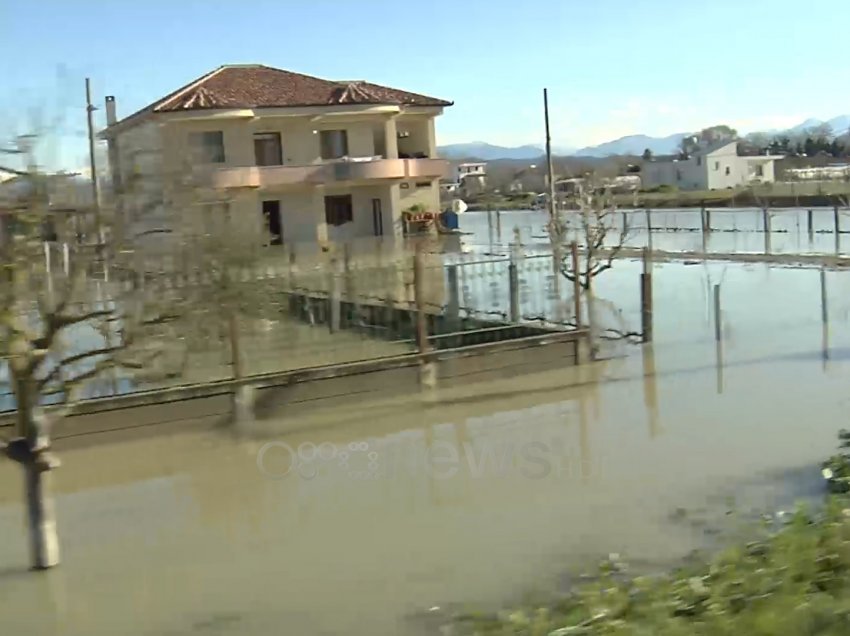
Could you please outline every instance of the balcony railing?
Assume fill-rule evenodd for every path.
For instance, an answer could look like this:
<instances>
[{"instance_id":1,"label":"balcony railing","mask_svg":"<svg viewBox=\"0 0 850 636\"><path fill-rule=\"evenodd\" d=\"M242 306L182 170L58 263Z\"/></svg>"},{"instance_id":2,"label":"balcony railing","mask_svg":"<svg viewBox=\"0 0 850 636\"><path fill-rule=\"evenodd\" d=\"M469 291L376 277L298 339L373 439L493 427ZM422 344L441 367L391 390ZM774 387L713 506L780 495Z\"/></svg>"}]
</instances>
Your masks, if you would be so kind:
<instances>
[{"instance_id":1,"label":"balcony railing","mask_svg":"<svg viewBox=\"0 0 850 636\"><path fill-rule=\"evenodd\" d=\"M209 179L213 188L261 188L305 184L322 184L340 182L379 180L398 180L424 178L440 178L447 175L449 167L448 161L441 159L398 159L369 158L363 159L341 160L303 166L257 166L233 167L214 169L209 172Z\"/></svg>"}]
</instances>

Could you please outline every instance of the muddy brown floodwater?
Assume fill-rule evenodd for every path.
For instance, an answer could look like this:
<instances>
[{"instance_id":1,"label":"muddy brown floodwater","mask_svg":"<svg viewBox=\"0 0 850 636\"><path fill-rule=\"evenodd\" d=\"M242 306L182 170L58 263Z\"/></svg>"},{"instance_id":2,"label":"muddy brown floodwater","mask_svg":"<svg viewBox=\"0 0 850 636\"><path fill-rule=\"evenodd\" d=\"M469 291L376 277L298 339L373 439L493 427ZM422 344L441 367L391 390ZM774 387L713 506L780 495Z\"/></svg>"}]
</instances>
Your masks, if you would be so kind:
<instances>
[{"instance_id":1,"label":"muddy brown floodwater","mask_svg":"<svg viewBox=\"0 0 850 636\"><path fill-rule=\"evenodd\" d=\"M677 509L722 518L730 495L742 509L775 509L818 491L818 462L832 450L847 407L847 342L834 335L830 360L821 360L819 332L796 331L794 340L777 331L729 346L718 371L713 343L636 349L630 357L578 368L444 390L433 396L365 403L339 411L233 431L183 434L69 449L56 476L63 565L46 573L28 573L20 476L9 462L0 462L0 633L74 636L204 634L419 634L428 626L420 617L432 607L465 604L492 606L549 586L611 551L650 567L661 567L708 543L708 527L675 519Z\"/></svg>"}]
</instances>

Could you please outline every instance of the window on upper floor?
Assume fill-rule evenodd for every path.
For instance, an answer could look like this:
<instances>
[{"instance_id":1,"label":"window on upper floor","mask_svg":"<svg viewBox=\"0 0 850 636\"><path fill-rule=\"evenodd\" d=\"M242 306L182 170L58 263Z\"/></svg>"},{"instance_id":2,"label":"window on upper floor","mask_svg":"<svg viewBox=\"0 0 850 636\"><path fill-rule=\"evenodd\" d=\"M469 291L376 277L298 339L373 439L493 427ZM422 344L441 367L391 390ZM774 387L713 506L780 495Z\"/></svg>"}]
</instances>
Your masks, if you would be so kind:
<instances>
[{"instance_id":1,"label":"window on upper floor","mask_svg":"<svg viewBox=\"0 0 850 636\"><path fill-rule=\"evenodd\" d=\"M189 146L193 161L200 163L225 163L225 152L222 131L203 131L201 132L190 132L188 138Z\"/></svg>"},{"instance_id":2,"label":"window on upper floor","mask_svg":"<svg viewBox=\"0 0 850 636\"><path fill-rule=\"evenodd\" d=\"M347 130L325 130L320 132L320 137L321 159L336 159L348 156L349 153L348 148Z\"/></svg>"},{"instance_id":3,"label":"window on upper floor","mask_svg":"<svg viewBox=\"0 0 850 636\"><path fill-rule=\"evenodd\" d=\"M720 169L720 162L718 161L716 161L714 165L714 170L717 171Z\"/></svg>"},{"instance_id":4,"label":"window on upper floor","mask_svg":"<svg viewBox=\"0 0 850 636\"><path fill-rule=\"evenodd\" d=\"M728 165L725 169L725 175L728 176L731 174L731 169Z\"/></svg>"},{"instance_id":5,"label":"window on upper floor","mask_svg":"<svg viewBox=\"0 0 850 636\"><path fill-rule=\"evenodd\" d=\"M255 162L257 166L267 166L282 165L282 146L280 133L254 133L254 142Z\"/></svg>"}]
</instances>

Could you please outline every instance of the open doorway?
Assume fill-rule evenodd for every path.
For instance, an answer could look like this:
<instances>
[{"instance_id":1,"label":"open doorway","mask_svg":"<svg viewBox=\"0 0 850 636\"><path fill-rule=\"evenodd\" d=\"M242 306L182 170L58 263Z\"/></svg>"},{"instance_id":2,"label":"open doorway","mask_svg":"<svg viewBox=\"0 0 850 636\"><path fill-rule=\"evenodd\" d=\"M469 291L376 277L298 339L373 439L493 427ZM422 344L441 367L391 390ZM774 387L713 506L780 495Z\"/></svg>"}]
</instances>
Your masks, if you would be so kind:
<instances>
[{"instance_id":1,"label":"open doorway","mask_svg":"<svg viewBox=\"0 0 850 636\"><path fill-rule=\"evenodd\" d=\"M282 245L283 241L283 234L280 210L280 200L268 200L262 202L262 212L264 219L266 234L266 240L268 245Z\"/></svg>"}]
</instances>

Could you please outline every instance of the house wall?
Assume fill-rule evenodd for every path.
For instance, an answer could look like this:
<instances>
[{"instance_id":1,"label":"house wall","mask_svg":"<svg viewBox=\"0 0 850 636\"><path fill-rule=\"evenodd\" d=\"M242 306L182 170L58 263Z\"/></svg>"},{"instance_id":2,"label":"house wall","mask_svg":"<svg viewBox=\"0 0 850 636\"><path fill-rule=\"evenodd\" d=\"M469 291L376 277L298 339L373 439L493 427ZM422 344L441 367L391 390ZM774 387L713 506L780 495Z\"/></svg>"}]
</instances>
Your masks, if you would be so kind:
<instances>
[{"instance_id":1,"label":"house wall","mask_svg":"<svg viewBox=\"0 0 850 636\"><path fill-rule=\"evenodd\" d=\"M256 164L253 143L253 134L261 132L280 133L281 139L283 165L307 165L322 162L320 132L324 130L343 130L347 131L349 157L371 157L376 155L375 133L377 125L384 129L385 117L373 116L354 119L330 118L316 122L304 117L290 117L260 118L256 120L234 119L208 120L177 120L167 124L168 130L165 152L173 169L190 162L189 133L204 131L223 131L225 162L217 167L235 167L252 166Z\"/></svg>"},{"instance_id":2,"label":"house wall","mask_svg":"<svg viewBox=\"0 0 850 636\"><path fill-rule=\"evenodd\" d=\"M746 158L738 157L735 143L708 154L704 158L708 172L708 189L725 189L748 183L748 171Z\"/></svg>"},{"instance_id":3,"label":"house wall","mask_svg":"<svg viewBox=\"0 0 850 636\"><path fill-rule=\"evenodd\" d=\"M283 191L267 191L255 193L243 200L234 210L241 222L249 224L256 230L258 238L263 229L262 201L280 200L281 221L284 243L302 243L322 241L345 242L357 238L374 236L372 199L380 199L383 224L383 236L388 238L401 235L399 202L393 199L393 186L385 184L364 186L358 185ZM340 226L328 226L325 220L325 196L352 195L353 222Z\"/></svg>"},{"instance_id":4,"label":"house wall","mask_svg":"<svg viewBox=\"0 0 850 636\"><path fill-rule=\"evenodd\" d=\"M702 160L698 161L699 158L694 157L688 160L676 161L646 162L643 167L641 178L644 189L665 185L677 187L682 190L698 190L707 188L706 168Z\"/></svg>"},{"instance_id":5,"label":"house wall","mask_svg":"<svg viewBox=\"0 0 850 636\"><path fill-rule=\"evenodd\" d=\"M428 187L418 187L417 184L423 184L427 180L407 181L408 187L406 188L399 187L400 195L400 211L402 212L415 205L423 205L426 212L436 212L440 211L439 185L439 180L430 181Z\"/></svg>"},{"instance_id":6,"label":"house wall","mask_svg":"<svg viewBox=\"0 0 850 636\"><path fill-rule=\"evenodd\" d=\"M157 122L149 121L124 131L116 137L112 160L118 163L110 166L114 174L118 174L122 189L120 213L116 230L128 236L142 236L135 242L139 248L165 250L169 247L162 234L152 234L157 230L173 230L175 220L168 210L167 195L169 170L165 162L166 150L162 128Z\"/></svg>"},{"instance_id":7,"label":"house wall","mask_svg":"<svg viewBox=\"0 0 850 636\"><path fill-rule=\"evenodd\" d=\"M402 116L397 119L396 124L398 134L407 134L409 135L398 139L398 152L411 156L421 153L428 157L436 157L436 147L434 131L434 117L424 116Z\"/></svg>"},{"instance_id":8,"label":"house wall","mask_svg":"<svg viewBox=\"0 0 850 636\"><path fill-rule=\"evenodd\" d=\"M436 180L427 180L427 187L417 187L414 180L403 190L398 182L365 182L356 184L310 185L306 184L272 189L198 193L185 185L185 177L197 170L255 166L253 133L278 132L281 137L283 165L299 166L321 163L320 132L324 130L347 130L349 157L397 156L398 144L408 144L411 151L436 157L435 123L436 111L389 118L386 113L298 115L290 116L190 118L181 114L159 118L132 127L116 136L120 164L126 176L141 171L151 195L165 200L160 217L170 220L172 230L179 227L203 230L203 224L210 214L208 205L199 201L223 196L229 200L228 215L235 228L259 238L263 231L262 200L280 200L283 235L286 242L319 242L374 235L372 199L381 199L384 236L401 236L403 210L419 203L429 211L439 211L439 191ZM194 165L189 140L190 132L222 131L225 162L206 166ZM335 194L352 194L354 222L337 228L325 225L324 196ZM397 137L397 130L409 131L410 135L402 140Z\"/></svg>"},{"instance_id":9,"label":"house wall","mask_svg":"<svg viewBox=\"0 0 850 636\"><path fill-rule=\"evenodd\" d=\"M775 182L775 160L771 160L763 163L763 167L764 173L761 178L762 182L769 183Z\"/></svg>"}]
</instances>

